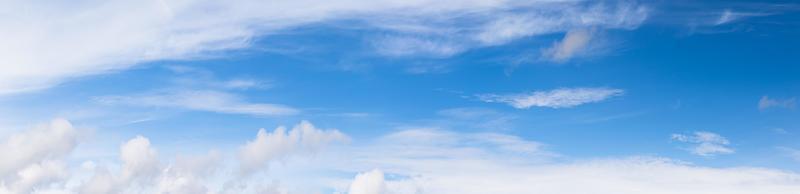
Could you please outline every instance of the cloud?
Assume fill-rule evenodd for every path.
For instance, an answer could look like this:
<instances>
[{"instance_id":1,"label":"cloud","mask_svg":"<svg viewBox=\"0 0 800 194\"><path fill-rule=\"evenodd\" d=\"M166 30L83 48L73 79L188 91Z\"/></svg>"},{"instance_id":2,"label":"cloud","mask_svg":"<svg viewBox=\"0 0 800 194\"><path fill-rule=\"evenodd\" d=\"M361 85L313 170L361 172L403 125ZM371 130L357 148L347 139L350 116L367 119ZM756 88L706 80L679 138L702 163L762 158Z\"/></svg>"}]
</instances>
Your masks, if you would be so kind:
<instances>
[{"instance_id":1,"label":"cloud","mask_svg":"<svg viewBox=\"0 0 800 194\"><path fill-rule=\"evenodd\" d=\"M49 124L41 125L30 130L24 131L11 135L0 142L0 175L0 193L7 193L11 194L20 193L30 193L34 188L45 187L50 183L66 179L69 175L65 165L61 160L71 153L73 149L77 146L79 138L79 132L75 129L69 121L62 119L54 119Z\"/></svg>"},{"instance_id":2,"label":"cloud","mask_svg":"<svg viewBox=\"0 0 800 194\"><path fill-rule=\"evenodd\" d=\"M780 99L769 98L768 96L761 96L763 97L759 100L758 105L759 110L765 110L771 108L779 108L794 109L796 105L796 98Z\"/></svg>"},{"instance_id":3,"label":"cloud","mask_svg":"<svg viewBox=\"0 0 800 194\"><path fill-rule=\"evenodd\" d=\"M400 20L397 18L415 18L398 24L392 23L380 26L423 26L415 28L384 28L400 34L430 36L425 29L438 28L442 26L425 22L438 20L456 27L456 33L440 35L444 37L465 37L456 40L466 40L471 45L498 45L523 37L582 27L617 28L628 29L637 27L646 18L647 12L643 6L631 2L604 3L565 1L521 1L493 0L447 1L423 0L416 1L396 0L363 1L357 0L346 0L322 3L314 1L268 1L238 0L226 3L198 0L176 1L117 1L100 4L88 0L69 3L45 3L26 1L3 1L0 6L5 19L0 20L0 36L6 40L0 47L0 94L9 94L39 90L53 86L72 78L125 70L143 63L167 60L189 60L212 57L225 51L248 48L259 37L300 26L340 20L366 21L370 24ZM458 51L427 41L415 41L421 46L400 46L401 53L420 53L412 50L416 48L436 53L451 54ZM472 18L448 17L466 15Z\"/></svg>"},{"instance_id":4,"label":"cloud","mask_svg":"<svg viewBox=\"0 0 800 194\"><path fill-rule=\"evenodd\" d=\"M374 170L362 173L357 175L350 186L348 194L384 194L384 191L386 188L383 172L375 168Z\"/></svg>"},{"instance_id":5,"label":"cloud","mask_svg":"<svg viewBox=\"0 0 800 194\"><path fill-rule=\"evenodd\" d=\"M307 121L303 121L296 125L289 131L283 126L277 128L271 133L266 132L264 129L260 129L255 139L246 143L240 150L238 157L241 164L240 172L244 174L250 174L256 172L268 165L268 162L305 152L316 152L331 143L348 141L349 138L337 130L333 129L327 130L317 128Z\"/></svg>"},{"instance_id":6,"label":"cloud","mask_svg":"<svg viewBox=\"0 0 800 194\"><path fill-rule=\"evenodd\" d=\"M221 168L222 164L222 156L219 152L211 151L207 155L201 156L178 156L173 164L162 171L162 175L158 182L158 193L181 194L188 194L209 193L209 189L207 186L209 181L209 177L214 175L218 168Z\"/></svg>"},{"instance_id":7,"label":"cloud","mask_svg":"<svg viewBox=\"0 0 800 194\"><path fill-rule=\"evenodd\" d=\"M527 109L531 107L565 108L568 108L588 103L598 102L616 96L623 95L624 91L620 89L606 88L561 88L548 91L536 91L528 93L518 94L496 95L498 94L486 94L478 95L479 99L485 102L492 102L505 103L519 109Z\"/></svg>"},{"instance_id":8,"label":"cloud","mask_svg":"<svg viewBox=\"0 0 800 194\"><path fill-rule=\"evenodd\" d=\"M158 92L150 94L127 96L103 96L94 98L95 101L103 104L114 105L122 105L135 106L176 108L200 111L214 112L232 114L242 114L258 116L280 116L297 114L299 110L287 106L275 104L257 103L246 102L238 96L228 92L211 90L179 90L175 91Z\"/></svg>"},{"instance_id":9,"label":"cloud","mask_svg":"<svg viewBox=\"0 0 800 194\"><path fill-rule=\"evenodd\" d=\"M543 50L543 57L550 60L558 62L563 62L568 60L576 56L583 55L584 52L587 52L587 48L592 41L594 32L590 30L574 30L567 32L562 41L554 43L552 47Z\"/></svg>"},{"instance_id":10,"label":"cloud","mask_svg":"<svg viewBox=\"0 0 800 194\"><path fill-rule=\"evenodd\" d=\"M115 176L109 172L109 170L104 168L96 170L94 176L87 182L80 186L80 193L94 194L111 193L123 193L133 185L138 183L139 184L147 185L152 184L155 179L159 174L161 169L156 149L151 146L149 139L141 136L137 136L120 146L120 159L122 162L121 172L119 176Z\"/></svg>"},{"instance_id":11,"label":"cloud","mask_svg":"<svg viewBox=\"0 0 800 194\"><path fill-rule=\"evenodd\" d=\"M699 131L689 135L681 134L672 134L671 139L680 142L695 144L690 150L692 154L695 154L701 156L712 156L720 154L730 154L735 152L733 149L728 147L730 143L726 138L719 135L719 134L703 131Z\"/></svg>"},{"instance_id":12,"label":"cloud","mask_svg":"<svg viewBox=\"0 0 800 194\"><path fill-rule=\"evenodd\" d=\"M665 158L649 157L631 157L596 159L569 159L550 154L538 142L507 134L495 133L472 133L423 128L402 130L368 139L345 149L329 149L329 153L306 159L306 162L287 162L277 173L242 182L244 189L233 193L293 193L297 191L309 191L301 193L398 194L417 194L550 193L573 194L591 193L606 194L633 194L638 193L669 194L674 193L697 194L717 193L736 194L762 193L769 194L800 193L800 174L774 169L740 166L728 168L703 167ZM210 151L207 155L179 156L166 163L158 159L158 152L148 138L137 136L123 143L119 150L121 164L118 168L94 167L94 176L85 177L69 173L70 164L81 165L73 162L34 161L18 170L12 184L5 178L0 187L2 193L32 193L27 191L10 192L9 188L21 188L40 193L225 193L220 180L227 180L238 175L230 169L240 169L240 166L225 166L223 152ZM335 130L321 130L306 122L302 122L289 131L268 133L262 130L257 137L240 148L241 154L282 153L259 158L263 163L297 153L310 153L325 146L344 134L334 135ZM698 132L692 135L678 135L675 140L705 142L728 142L721 137ZM286 173L294 182L279 185L271 178L285 178ZM19 134L34 134L30 131ZM254 152L244 152L250 148Z\"/></svg>"},{"instance_id":13,"label":"cloud","mask_svg":"<svg viewBox=\"0 0 800 194\"><path fill-rule=\"evenodd\" d=\"M493 147L476 144L465 144L459 136L470 136L469 134L450 132L409 133L408 131L400 131L389 135L362 147L347 164L353 165L346 169L378 168L385 174L391 174L393 178L381 180L372 173L359 173L359 182L364 183L365 174L371 174L372 186L382 181L386 188L383 193L400 194L423 194L427 193L444 194L519 193L549 193L578 194L582 193L619 194L651 193L656 194L681 193L693 194L716 193L770 193L774 194L789 193L800 191L798 184L800 175L791 172L771 169L742 167L726 168L713 168L693 165L665 158L649 157L631 157L581 160L567 160L546 156L521 156L510 153L495 152ZM404 141L387 141L401 136ZM355 185L355 181L347 183Z\"/></svg>"},{"instance_id":14,"label":"cloud","mask_svg":"<svg viewBox=\"0 0 800 194\"><path fill-rule=\"evenodd\" d=\"M28 166L45 161L52 160L56 160L69 154L77 145L79 136L77 131L68 120L60 119L54 119L49 124L39 126L31 130L25 131L12 135L0 142L0 156L4 156L0 163L0 178L7 177Z\"/></svg>"},{"instance_id":15,"label":"cloud","mask_svg":"<svg viewBox=\"0 0 800 194\"><path fill-rule=\"evenodd\" d=\"M762 16L766 16L774 14L775 13L768 13L750 12L746 12L734 11L730 9L726 9L720 13L718 18L713 23L714 26L722 25L734 22L745 19L745 18Z\"/></svg>"}]
</instances>

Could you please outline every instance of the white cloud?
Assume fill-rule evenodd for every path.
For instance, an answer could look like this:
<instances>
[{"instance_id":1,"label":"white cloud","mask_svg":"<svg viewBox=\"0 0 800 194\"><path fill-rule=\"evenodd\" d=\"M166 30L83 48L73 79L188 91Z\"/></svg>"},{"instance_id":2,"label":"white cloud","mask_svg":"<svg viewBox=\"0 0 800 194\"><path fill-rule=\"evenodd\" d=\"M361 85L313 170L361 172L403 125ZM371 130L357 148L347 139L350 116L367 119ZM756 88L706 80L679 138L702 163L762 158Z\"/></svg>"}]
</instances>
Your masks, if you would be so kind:
<instances>
[{"instance_id":1,"label":"white cloud","mask_svg":"<svg viewBox=\"0 0 800 194\"><path fill-rule=\"evenodd\" d=\"M720 154L730 154L736 152L732 149L727 146L731 143L726 138L719 135L719 134L703 131L699 131L689 135L681 134L672 134L671 139L676 141L694 144L689 150L694 154L702 156L712 156Z\"/></svg>"},{"instance_id":2,"label":"white cloud","mask_svg":"<svg viewBox=\"0 0 800 194\"><path fill-rule=\"evenodd\" d=\"M598 102L616 96L623 95L624 91L620 89L604 88L561 88L548 91L536 91L528 93L518 94L499 95L495 94L488 94L478 95L479 99L486 102L494 102L505 103L519 109L526 109L532 107L564 108L568 108L588 103Z\"/></svg>"},{"instance_id":3,"label":"white cloud","mask_svg":"<svg viewBox=\"0 0 800 194\"><path fill-rule=\"evenodd\" d=\"M298 113L298 110L287 106L277 104L255 103L247 102L243 100L238 96L228 92L211 90L179 90L175 91L158 92L150 94L127 96L103 96L94 98L94 100L100 103L112 105L118 104L123 105L153 107L158 107L179 108L191 110L215 112L233 114L243 114L259 116L275 116L292 115Z\"/></svg>"},{"instance_id":4,"label":"white cloud","mask_svg":"<svg viewBox=\"0 0 800 194\"><path fill-rule=\"evenodd\" d=\"M248 174L256 172L268 165L268 162L300 153L309 152L313 153L321 149L325 146L331 143L348 141L349 138L337 130L333 129L326 130L317 128L307 121L303 121L296 125L289 131L283 126L277 128L271 133L266 132L264 129L260 129L255 139L242 146L238 156L241 163L241 173Z\"/></svg>"},{"instance_id":5,"label":"white cloud","mask_svg":"<svg viewBox=\"0 0 800 194\"><path fill-rule=\"evenodd\" d=\"M561 41L554 43L552 47L546 48L543 52L543 56L548 59L558 62L563 62L568 60L576 56L583 55L593 38L593 31L589 30L585 30L572 30L566 33L565 37Z\"/></svg>"},{"instance_id":6,"label":"white cloud","mask_svg":"<svg viewBox=\"0 0 800 194\"><path fill-rule=\"evenodd\" d=\"M196 194L209 193L209 188L207 187L210 177L213 176L217 169L222 166L222 157L220 153L213 151L204 156L178 156L173 164L162 171L162 176L159 180L158 187L159 193L180 194Z\"/></svg>"},{"instance_id":7,"label":"white cloud","mask_svg":"<svg viewBox=\"0 0 800 194\"><path fill-rule=\"evenodd\" d=\"M439 25L426 25L424 21L445 20L457 27L457 34L444 36L467 36L462 40L471 40L469 44L488 45L502 44L518 38L582 27L596 26L602 28L636 28L647 16L646 8L633 3L623 2L610 5L606 3L588 3L571 1L459 0L436 1L432 0L381 0L377 1L347 0L323 2L305 0L297 1L267 1L241 0L221 2L198 0L168 1L117 1L98 3L92 0L84 0L70 3L46 3L27 1L0 1L0 12L4 17L0 21L0 35L5 41L0 46L0 95L38 90L58 84L70 78L100 74L127 69L142 63L163 60L188 60L213 56L215 52L248 48L255 38L289 28L318 22L345 19L373 21L394 21L386 18L419 18L409 26L421 26L438 29ZM422 50L440 52L444 47L420 40ZM444 16L472 15L475 24L462 22L459 17ZM424 34L422 30L399 32L410 34ZM399 47L408 51L408 47Z\"/></svg>"},{"instance_id":8,"label":"white cloud","mask_svg":"<svg viewBox=\"0 0 800 194\"><path fill-rule=\"evenodd\" d=\"M780 99L769 98L768 96L762 96L758 103L758 109L763 110L771 108L782 108L791 109L795 108L796 104L796 98Z\"/></svg>"},{"instance_id":9,"label":"white cloud","mask_svg":"<svg viewBox=\"0 0 800 194\"><path fill-rule=\"evenodd\" d=\"M773 194L792 193L800 191L800 175L787 171L759 168L736 167L732 168L713 168L698 166L663 158L641 157L616 158L593 160L577 160L573 161L556 158L523 156L493 151L494 148L475 144L463 144L457 136L471 135L457 132L439 132L419 133L414 130L394 133L362 147L346 165L351 169L378 168L394 177L390 180L384 179L385 193L398 194L418 194L433 193L437 194L526 193L550 193L573 194L589 193L608 194L626 194L645 193L660 194L679 193L694 194L717 193L769 193ZM404 136L404 141L386 141L386 138L392 139ZM344 181L339 188L347 188L349 181Z\"/></svg>"},{"instance_id":10,"label":"white cloud","mask_svg":"<svg viewBox=\"0 0 800 194\"><path fill-rule=\"evenodd\" d=\"M137 136L120 146L120 158L123 162L119 176L114 176L107 168L96 169L93 177L83 184L80 189L80 193L94 194L111 193L124 193L134 185L140 184L143 185L151 185L155 179L159 174L161 169L156 150L151 145L149 139L141 136Z\"/></svg>"},{"instance_id":11,"label":"white cloud","mask_svg":"<svg viewBox=\"0 0 800 194\"><path fill-rule=\"evenodd\" d=\"M751 17L754 17L772 15L773 13L748 12L736 11L734 11L730 9L726 9L721 12L720 12L719 16L713 23L714 26L727 24L741 20Z\"/></svg>"},{"instance_id":12,"label":"white cloud","mask_svg":"<svg viewBox=\"0 0 800 194\"><path fill-rule=\"evenodd\" d=\"M40 163L31 164L17 173L17 180L10 184L10 188L5 188L5 185L0 185L0 193L28 193L38 186L46 186L49 182L54 182L68 178L68 173L66 169L66 165L59 161L53 161L47 160Z\"/></svg>"},{"instance_id":13,"label":"white cloud","mask_svg":"<svg viewBox=\"0 0 800 194\"><path fill-rule=\"evenodd\" d=\"M357 175L350 186L348 194L384 194L386 187L383 172L375 168L374 170L362 173Z\"/></svg>"},{"instance_id":14,"label":"white cloud","mask_svg":"<svg viewBox=\"0 0 800 194\"><path fill-rule=\"evenodd\" d=\"M47 125L42 125L30 130L25 131L12 135L0 142L0 155L4 159L0 159L0 178L6 177L32 165L49 160L57 160L67 155L74 149L78 142L78 131L73 127L69 121L62 119L55 119Z\"/></svg>"}]
</instances>

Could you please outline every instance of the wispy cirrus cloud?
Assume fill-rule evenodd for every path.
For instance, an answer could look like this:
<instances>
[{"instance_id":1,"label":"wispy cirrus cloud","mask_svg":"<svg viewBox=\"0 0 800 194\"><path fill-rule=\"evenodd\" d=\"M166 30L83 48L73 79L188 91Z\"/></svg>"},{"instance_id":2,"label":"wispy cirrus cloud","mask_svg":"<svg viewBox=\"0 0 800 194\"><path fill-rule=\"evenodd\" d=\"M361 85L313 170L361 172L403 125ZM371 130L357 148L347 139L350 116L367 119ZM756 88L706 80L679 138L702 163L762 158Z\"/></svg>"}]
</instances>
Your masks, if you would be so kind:
<instances>
[{"instance_id":1,"label":"wispy cirrus cloud","mask_svg":"<svg viewBox=\"0 0 800 194\"><path fill-rule=\"evenodd\" d=\"M726 138L718 134L710 132L704 131L698 131L691 134L672 134L671 139L675 141L693 144L693 146L687 149L693 154L701 156L712 156L722 154L731 154L735 152L735 150L729 147L730 141Z\"/></svg>"},{"instance_id":2,"label":"wispy cirrus cloud","mask_svg":"<svg viewBox=\"0 0 800 194\"><path fill-rule=\"evenodd\" d=\"M299 110L285 105L249 102L234 94L222 91L206 90L177 90L125 96L101 96L92 98L96 102L108 105L119 105L160 108L174 108L198 111L203 111L234 114L241 114L259 116L280 116L298 114Z\"/></svg>"},{"instance_id":3,"label":"wispy cirrus cloud","mask_svg":"<svg viewBox=\"0 0 800 194\"><path fill-rule=\"evenodd\" d=\"M526 93L514 94L485 94L477 95L478 99L487 102L505 103L519 109L527 109L533 107L562 108L569 108L588 103L599 102L615 96L623 95L625 90L609 88L561 88L547 91L535 91Z\"/></svg>"},{"instance_id":4,"label":"wispy cirrus cloud","mask_svg":"<svg viewBox=\"0 0 800 194\"><path fill-rule=\"evenodd\" d=\"M411 39L405 38L380 41L380 53L391 55L413 55L431 53L437 56L449 56L474 47L503 44L523 37L562 32L575 28L594 27L612 29L629 29L638 27L646 18L648 11L644 6L631 2L534 1L500 0L441 1L427 0L416 1L390 0L371 1L351 0L325 2L307 1L264 1L242 0L224 3L198 0L178 1L116 1L99 4L88 0L69 3L44 3L25 1L0 1L0 11L6 19L0 20L0 34L5 40L0 46L0 94L11 94L38 90L56 85L72 78L125 70L146 62L169 60L190 60L221 56L221 52L249 48L256 38L300 26L316 24L329 21L346 20L365 21L368 28L385 30L400 37L422 37ZM452 30L429 30L445 28Z\"/></svg>"},{"instance_id":5,"label":"wispy cirrus cloud","mask_svg":"<svg viewBox=\"0 0 800 194\"><path fill-rule=\"evenodd\" d=\"M771 98L767 96L762 96L758 102L758 106L759 110L764 110L772 108L777 108L794 109L796 105L796 98L792 98L782 99Z\"/></svg>"}]
</instances>

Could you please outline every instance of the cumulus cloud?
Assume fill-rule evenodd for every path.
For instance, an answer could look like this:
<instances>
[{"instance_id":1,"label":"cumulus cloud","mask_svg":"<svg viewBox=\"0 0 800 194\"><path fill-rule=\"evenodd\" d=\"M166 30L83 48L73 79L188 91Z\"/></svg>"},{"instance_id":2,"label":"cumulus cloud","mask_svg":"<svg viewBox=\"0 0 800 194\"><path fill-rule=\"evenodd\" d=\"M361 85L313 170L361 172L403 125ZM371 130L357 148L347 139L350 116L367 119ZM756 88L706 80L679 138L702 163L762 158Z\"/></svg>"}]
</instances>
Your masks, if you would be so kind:
<instances>
[{"instance_id":1,"label":"cumulus cloud","mask_svg":"<svg viewBox=\"0 0 800 194\"><path fill-rule=\"evenodd\" d=\"M181 194L195 194L210 193L208 186L210 181L210 177L222 166L222 156L219 152L213 151L203 156L178 156L173 164L162 171L162 175L158 182L158 193Z\"/></svg>"},{"instance_id":2,"label":"cumulus cloud","mask_svg":"<svg viewBox=\"0 0 800 194\"><path fill-rule=\"evenodd\" d=\"M349 138L335 129L319 129L314 126L308 121L304 121L294 126L291 130L287 131L286 127L281 126L277 128L271 133L266 132L264 129L260 129L255 139L246 143L241 149L238 156L241 163L241 173L246 174L253 173L266 166L271 161L300 153L316 152L331 143L348 141Z\"/></svg>"},{"instance_id":3,"label":"cumulus cloud","mask_svg":"<svg viewBox=\"0 0 800 194\"><path fill-rule=\"evenodd\" d=\"M543 50L543 56L547 59L558 62L563 62L568 60L571 58L584 54L587 50L587 48L594 37L593 32L594 31L581 29L582 30L574 30L567 32L562 41L554 43L552 47Z\"/></svg>"},{"instance_id":4,"label":"cumulus cloud","mask_svg":"<svg viewBox=\"0 0 800 194\"><path fill-rule=\"evenodd\" d=\"M486 94L478 95L479 99L485 102L492 102L505 103L519 109L527 109L531 107L565 108L568 108L584 104L602 101L612 97L621 95L625 92L621 89L605 88L561 88L547 91L536 91L528 93L499 95L497 94Z\"/></svg>"},{"instance_id":5,"label":"cumulus cloud","mask_svg":"<svg viewBox=\"0 0 800 194\"><path fill-rule=\"evenodd\" d=\"M386 187L383 172L377 169L356 175L353 181L350 186L348 194L384 194Z\"/></svg>"},{"instance_id":6,"label":"cumulus cloud","mask_svg":"<svg viewBox=\"0 0 800 194\"><path fill-rule=\"evenodd\" d=\"M770 98L767 96L761 96L763 97L759 100L758 105L759 110L765 110L771 108L782 108L791 109L795 108L796 104L796 98L780 99Z\"/></svg>"},{"instance_id":7,"label":"cumulus cloud","mask_svg":"<svg viewBox=\"0 0 800 194\"><path fill-rule=\"evenodd\" d=\"M124 96L102 96L93 98L95 101L103 104L114 105L122 105L152 107L159 107L176 108L192 110L234 114L242 114L260 116L280 116L297 114L299 110L283 105L276 104L258 103L247 102L237 95L228 92L212 90L179 90L177 91L169 91L138 95Z\"/></svg>"},{"instance_id":8,"label":"cumulus cloud","mask_svg":"<svg viewBox=\"0 0 800 194\"><path fill-rule=\"evenodd\" d=\"M493 45L502 44L519 38L583 27L591 27L628 29L637 27L646 17L647 11L643 6L625 1L617 3L495 0L445 1L423 0L418 1L390 0L371 1L349 0L327 2L307 1L266 1L238 0L225 3L199 0L173 1L114 1L100 4L89 0L67 3L45 3L26 1L2 1L0 11L5 16L0 22L0 35L6 40L0 46L0 94L18 93L50 87L71 78L123 70L146 62L164 60L188 60L212 56L216 52L248 48L256 37L299 26L327 21L351 19L378 23L395 20L391 18L416 18L408 25L384 25L378 26L423 26L414 30L384 29L403 34L431 36L422 29L442 27L425 21L442 20L456 28L455 33L446 34L441 37L457 37L470 45ZM402 53L413 53L414 48L446 54L458 52L450 47L418 40L419 46L400 46ZM470 22L463 22L463 17L441 17L459 15L469 16Z\"/></svg>"},{"instance_id":9,"label":"cumulus cloud","mask_svg":"<svg viewBox=\"0 0 800 194\"><path fill-rule=\"evenodd\" d=\"M8 176L30 165L49 160L57 160L67 155L74 149L78 142L78 132L73 127L69 121L62 119L55 119L48 124L39 126L31 130L25 131L12 135L0 142L0 154L3 158L0 162L0 178Z\"/></svg>"},{"instance_id":10,"label":"cumulus cloud","mask_svg":"<svg viewBox=\"0 0 800 194\"><path fill-rule=\"evenodd\" d=\"M92 194L125 192L132 184L140 184L147 185L152 184L154 179L159 175L160 169L160 164L158 158L157 151L151 145L149 139L141 136L137 136L120 146L120 158L123 163L119 177L113 175L106 169L98 169L90 180L81 186L80 193L85 193Z\"/></svg>"},{"instance_id":11,"label":"cumulus cloud","mask_svg":"<svg viewBox=\"0 0 800 194\"><path fill-rule=\"evenodd\" d=\"M728 147L730 143L728 139L718 134L704 131L698 131L691 134L672 134L671 139L675 141L683 142L687 143L694 144L689 150L694 154L702 156L712 156L720 154L730 154L736 152L732 148Z\"/></svg>"},{"instance_id":12,"label":"cumulus cloud","mask_svg":"<svg viewBox=\"0 0 800 194\"><path fill-rule=\"evenodd\" d=\"M48 124L41 125L30 130L20 132L3 139L0 143L0 176L0 193L28 193L33 189L38 187L47 185L47 183L59 180L66 179L68 175L65 165L61 160L69 154L77 146L79 138L78 130L74 129L72 125L69 121L62 119L55 119Z\"/></svg>"}]
</instances>

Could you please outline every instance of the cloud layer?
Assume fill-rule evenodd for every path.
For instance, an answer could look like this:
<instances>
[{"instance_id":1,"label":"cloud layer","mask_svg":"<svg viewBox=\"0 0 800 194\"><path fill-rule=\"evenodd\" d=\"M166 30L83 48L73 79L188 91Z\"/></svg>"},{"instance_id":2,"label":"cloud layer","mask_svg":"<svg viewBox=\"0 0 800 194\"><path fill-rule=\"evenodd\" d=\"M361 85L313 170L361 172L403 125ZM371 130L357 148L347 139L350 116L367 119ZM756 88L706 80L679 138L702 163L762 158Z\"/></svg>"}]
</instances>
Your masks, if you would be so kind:
<instances>
[{"instance_id":1,"label":"cloud layer","mask_svg":"<svg viewBox=\"0 0 800 194\"><path fill-rule=\"evenodd\" d=\"M475 47L503 44L523 37L562 32L575 28L596 27L606 29L630 29L638 27L648 15L645 7L629 2L605 3L566 1L531 1L497 0L444 1L422 0L411 1L395 0L364 1L360 0L344 0L327 2L307 1L270 1L238 0L224 3L202 0L162 1L114 1L99 3L92 0L83 0L69 3L46 3L26 1L0 1L0 14L5 15L0 21L0 35L5 41L0 46L0 95L38 90L52 86L71 78L123 70L144 63L163 60L188 60L217 56L216 53L248 48L255 38L295 27L329 21L344 20L364 21L369 27L389 31L391 35L386 41L376 41L383 54L402 55L431 53L440 56L447 56Z\"/></svg>"},{"instance_id":2,"label":"cloud layer","mask_svg":"<svg viewBox=\"0 0 800 194\"><path fill-rule=\"evenodd\" d=\"M404 129L339 149L322 149L347 137L336 130L320 130L305 120L290 130L280 127L270 134L261 129L254 140L242 143L238 155L225 155L213 150L204 155L177 155L174 160L164 160L148 137L137 136L121 144L119 151L119 163L102 162L98 165L69 166L68 155L74 147L39 146L34 153L54 153L47 156L18 157L13 163L4 163L6 169L11 169L0 180L0 193L265 193L316 193L324 191L354 194L414 194L434 193L438 194L505 193L553 193L576 194L584 193L617 194L652 193L656 194L681 193L693 194L720 193L742 194L749 193L782 194L800 192L800 174L772 169L743 167L723 168L702 167L664 158L652 157L635 157L577 160L566 160L557 154L549 153L540 143L505 134L495 133L467 133L429 128ZM22 132L0 143L34 148L37 143L23 140L44 140L73 139L71 135L52 135L37 131L74 131L66 120L56 120L48 126ZM699 132L692 135L675 135L677 141L724 144L728 141L715 134ZM290 158L286 156L319 152L317 157L302 157L291 160L269 171L264 171L268 163ZM264 172L265 176L245 180L238 169L247 169L254 172ZM289 184L278 184L272 178L287 178ZM232 180L235 186L227 186Z\"/></svg>"}]
</instances>

